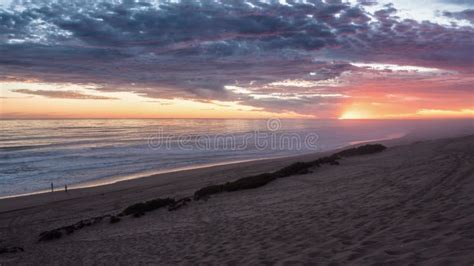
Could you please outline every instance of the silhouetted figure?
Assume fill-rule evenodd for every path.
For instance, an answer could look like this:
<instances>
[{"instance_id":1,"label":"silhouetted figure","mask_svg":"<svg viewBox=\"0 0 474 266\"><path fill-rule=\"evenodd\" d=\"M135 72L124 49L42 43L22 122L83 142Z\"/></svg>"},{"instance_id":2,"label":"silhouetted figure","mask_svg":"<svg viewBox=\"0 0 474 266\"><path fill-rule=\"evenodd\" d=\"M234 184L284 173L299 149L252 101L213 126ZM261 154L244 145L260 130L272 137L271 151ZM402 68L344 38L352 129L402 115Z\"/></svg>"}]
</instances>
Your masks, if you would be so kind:
<instances>
[{"instance_id":1,"label":"silhouetted figure","mask_svg":"<svg viewBox=\"0 0 474 266\"><path fill-rule=\"evenodd\" d=\"M65 192L67 193L68 192L68 188L66 184L65 186Z\"/></svg>"},{"instance_id":2,"label":"silhouetted figure","mask_svg":"<svg viewBox=\"0 0 474 266\"><path fill-rule=\"evenodd\" d=\"M54 192L54 186L52 182L51 185L51 192Z\"/></svg>"}]
</instances>

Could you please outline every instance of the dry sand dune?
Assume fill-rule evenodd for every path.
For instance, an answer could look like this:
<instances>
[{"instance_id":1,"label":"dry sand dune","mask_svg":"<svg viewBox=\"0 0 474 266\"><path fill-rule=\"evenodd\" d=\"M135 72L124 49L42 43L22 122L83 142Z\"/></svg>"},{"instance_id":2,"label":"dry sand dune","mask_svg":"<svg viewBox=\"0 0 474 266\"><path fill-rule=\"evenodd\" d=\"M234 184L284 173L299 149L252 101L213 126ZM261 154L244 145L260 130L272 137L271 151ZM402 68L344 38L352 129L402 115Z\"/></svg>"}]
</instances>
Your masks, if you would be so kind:
<instances>
[{"instance_id":1,"label":"dry sand dune","mask_svg":"<svg viewBox=\"0 0 474 266\"><path fill-rule=\"evenodd\" d=\"M0 205L0 246L22 246L25 252L0 255L0 265L35 264L79 265L84 264L218 264L327 264L358 265L379 264L474 265L474 136L460 138L419 142L410 145L396 146L378 154L342 159L339 166L324 166L309 174L279 179L261 188L216 195L205 201L198 201L174 212L163 209L148 213L140 218L126 217L116 224L110 224L106 221L51 242L37 243L39 232L70 224L89 217L118 212L131 203L158 197L191 195L199 187L283 167L296 158L238 164L163 175L106 186L75 191L1 200Z\"/></svg>"}]
</instances>

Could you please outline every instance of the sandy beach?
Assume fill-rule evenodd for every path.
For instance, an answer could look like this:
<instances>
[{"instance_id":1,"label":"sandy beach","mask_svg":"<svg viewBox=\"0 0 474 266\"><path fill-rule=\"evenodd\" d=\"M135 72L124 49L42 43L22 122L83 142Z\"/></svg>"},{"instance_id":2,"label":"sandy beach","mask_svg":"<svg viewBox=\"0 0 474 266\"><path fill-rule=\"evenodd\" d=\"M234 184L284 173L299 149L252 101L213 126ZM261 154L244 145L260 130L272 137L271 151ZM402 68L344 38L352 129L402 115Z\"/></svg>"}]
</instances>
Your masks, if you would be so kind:
<instances>
[{"instance_id":1,"label":"sandy beach","mask_svg":"<svg viewBox=\"0 0 474 266\"><path fill-rule=\"evenodd\" d=\"M474 139L474 135L456 138L411 142L387 141L388 149L376 154L342 158L339 165L324 165L310 173L277 180L260 188L212 195L208 200L193 201L176 211L161 209L149 213L139 218L123 217L119 223L112 224L107 220L49 242L38 242L40 232L72 224L87 218L117 213L131 204L160 197L178 198L191 195L201 187L235 180L242 177L276 170L294 162L312 160L328 154L318 154L287 158L249 162L162 174L103 186L0 200L0 247L21 247L25 251L0 254L0 265L31 265L152 264L156 265L185 264L208 264L223 265L260 264L361 265L376 264L473 265L474 259Z\"/></svg>"}]
</instances>

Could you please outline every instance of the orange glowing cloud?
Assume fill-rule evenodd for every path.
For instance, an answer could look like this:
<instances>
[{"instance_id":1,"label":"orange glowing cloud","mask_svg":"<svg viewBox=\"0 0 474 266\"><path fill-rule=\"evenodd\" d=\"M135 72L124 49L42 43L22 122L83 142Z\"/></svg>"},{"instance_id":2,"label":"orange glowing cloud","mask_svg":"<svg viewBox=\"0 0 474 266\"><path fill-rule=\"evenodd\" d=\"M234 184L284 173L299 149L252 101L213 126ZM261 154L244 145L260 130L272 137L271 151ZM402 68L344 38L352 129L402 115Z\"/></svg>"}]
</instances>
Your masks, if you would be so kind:
<instances>
[{"instance_id":1,"label":"orange glowing cloud","mask_svg":"<svg viewBox=\"0 0 474 266\"><path fill-rule=\"evenodd\" d=\"M181 99L151 99L127 92L102 93L88 89L78 85L63 84L21 83L14 82L10 83L2 83L1 87L9 90L3 90L0 99L0 119L13 119L68 118L267 118L275 115L262 109L250 106L233 101L223 101L211 100L206 102ZM285 118L303 118L307 116L288 111L280 113L279 116Z\"/></svg>"}]
</instances>

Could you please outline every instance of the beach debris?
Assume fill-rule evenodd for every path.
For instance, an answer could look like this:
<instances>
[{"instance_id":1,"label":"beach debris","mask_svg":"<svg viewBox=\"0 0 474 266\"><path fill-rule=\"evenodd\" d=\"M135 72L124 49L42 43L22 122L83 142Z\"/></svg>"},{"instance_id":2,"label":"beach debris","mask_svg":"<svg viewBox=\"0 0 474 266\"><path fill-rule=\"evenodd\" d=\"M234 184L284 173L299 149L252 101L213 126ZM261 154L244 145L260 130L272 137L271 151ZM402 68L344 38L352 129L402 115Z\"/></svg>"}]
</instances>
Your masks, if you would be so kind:
<instances>
[{"instance_id":1,"label":"beach debris","mask_svg":"<svg viewBox=\"0 0 474 266\"><path fill-rule=\"evenodd\" d=\"M283 168L276 172L274 174L279 177L286 177L294 175L299 175L308 174L309 172L309 168L314 167L319 167L320 165L319 163L305 162L296 162L292 164Z\"/></svg>"},{"instance_id":2,"label":"beach debris","mask_svg":"<svg viewBox=\"0 0 474 266\"><path fill-rule=\"evenodd\" d=\"M104 218L110 217L109 222L112 223L116 223L120 221L122 216L132 215L135 217L141 217L147 212L151 211L174 204L175 200L171 198L156 199L131 205L119 214L117 215L107 215L99 216L83 220L71 225L65 226L50 230L40 233L39 238L39 242L49 241L61 238L65 234L69 235L80 229L94 225L100 223Z\"/></svg>"},{"instance_id":3,"label":"beach debris","mask_svg":"<svg viewBox=\"0 0 474 266\"><path fill-rule=\"evenodd\" d=\"M187 205L187 203L191 201L191 199L192 198L186 197L175 201L174 203L169 205L168 207L168 211L174 211L178 209Z\"/></svg>"},{"instance_id":4,"label":"beach debris","mask_svg":"<svg viewBox=\"0 0 474 266\"><path fill-rule=\"evenodd\" d=\"M360 155L364 155L376 153L380 152L385 150L386 148L384 145L380 144L367 144L365 145L348 149L339 152L334 154L335 155L343 157L347 157Z\"/></svg>"},{"instance_id":5,"label":"beach debris","mask_svg":"<svg viewBox=\"0 0 474 266\"><path fill-rule=\"evenodd\" d=\"M370 154L380 152L386 149L386 147L380 144L369 144L358 147L347 149L329 156L319 158L313 161L305 162L295 162L275 172L269 173L265 173L253 176L241 178L241 179L223 184L212 185L204 187L194 193L194 200L206 199L211 195L226 192L257 188L265 185L279 178L283 178L296 175L302 175L310 173L313 167L319 167L324 164L335 165L340 165L339 159L342 157Z\"/></svg>"},{"instance_id":6,"label":"beach debris","mask_svg":"<svg viewBox=\"0 0 474 266\"><path fill-rule=\"evenodd\" d=\"M259 174L259 175L242 178L232 182L227 182L224 186L224 190L228 192L257 188L265 185L269 183L277 178L274 174L270 173L265 173L263 174Z\"/></svg>"},{"instance_id":7,"label":"beach debris","mask_svg":"<svg viewBox=\"0 0 474 266\"><path fill-rule=\"evenodd\" d=\"M48 241L49 241L61 238L64 232L68 235L71 234L75 231L76 231L85 227L92 226L92 225L100 223L103 219L110 216L111 215L102 215L104 216L100 216L82 220L72 225L65 226L61 227L55 229L42 232L39 236L39 242Z\"/></svg>"},{"instance_id":8,"label":"beach debris","mask_svg":"<svg viewBox=\"0 0 474 266\"><path fill-rule=\"evenodd\" d=\"M194 193L194 199L198 200L206 198L211 195L223 192L230 192L249 189L257 188L265 185L279 178L289 177L290 176L307 174L311 172L311 168L315 167L319 167L323 164L328 164L335 165L340 163L336 161L341 157L334 155L327 157L323 157L313 161L307 162L296 162L285 167L273 173L265 173L257 175L241 178L234 181L225 183L226 184L211 185L200 189Z\"/></svg>"},{"instance_id":9,"label":"beach debris","mask_svg":"<svg viewBox=\"0 0 474 266\"><path fill-rule=\"evenodd\" d=\"M211 186L207 186L200 189L194 193L194 200L199 200L205 197L207 198L210 195L220 193L224 191L224 185L209 185Z\"/></svg>"},{"instance_id":10,"label":"beach debris","mask_svg":"<svg viewBox=\"0 0 474 266\"><path fill-rule=\"evenodd\" d=\"M40 234L40 238L39 240L40 242L44 241L48 241L61 238L62 236L62 234L61 229L54 229L52 230L43 232Z\"/></svg>"},{"instance_id":11,"label":"beach debris","mask_svg":"<svg viewBox=\"0 0 474 266\"><path fill-rule=\"evenodd\" d=\"M13 247L1 247L0 250L0 254L12 253L23 252L24 250L24 248L15 246L11 246Z\"/></svg>"},{"instance_id":12,"label":"beach debris","mask_svg":"<svg viewBox=\"0 0 474 266\"><path fill-rule=\"evenodd\" d=\"M137 203L129 206L125 209L122 211L121 215L123 216L132 215L135 217L139 217L143 215L147 212L149 212L175 203L175 200L171 198L159 198L155 199L144 202Z\"/></svg>"},{"instance_id":13,"label":"beach debris","mask_svg":"<svg viewBox=\"0 0 474 266\"><path fill-rule=\"evenodd\" d=\"M135 212L137 213L133 213L133 217L138 218L145 215L145 213L143 212Z\"/></svg>"},{"instance_id":14,"label":"beach debris","mask_svg":"<svg viewBox=\"0 0 474 266\"><path fill-rule=\"evenodd\" d=\"M117 223L121 221L121 218L118 217L114 215L110 217L110 223L112 224Z\"/></svg>"}]
</instances>

